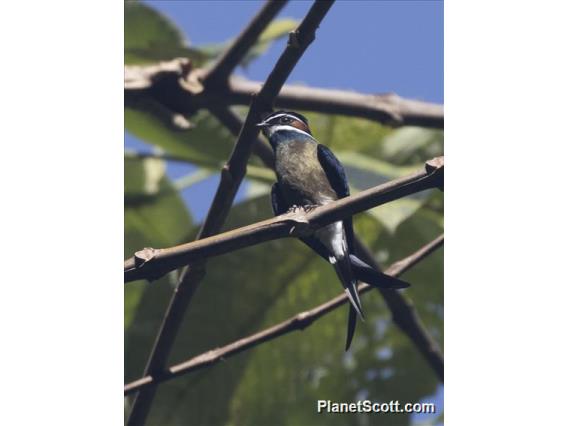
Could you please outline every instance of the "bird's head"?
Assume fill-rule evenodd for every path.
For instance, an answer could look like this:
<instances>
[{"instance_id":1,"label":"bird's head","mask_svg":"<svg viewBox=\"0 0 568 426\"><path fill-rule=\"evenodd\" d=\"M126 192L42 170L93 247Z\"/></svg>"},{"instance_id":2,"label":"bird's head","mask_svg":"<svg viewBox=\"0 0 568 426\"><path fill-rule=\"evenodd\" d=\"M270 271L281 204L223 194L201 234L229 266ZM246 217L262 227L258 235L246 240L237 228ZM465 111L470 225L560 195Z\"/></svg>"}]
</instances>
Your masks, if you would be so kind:
<instances>
[{"instance_id":1,"label":"bird's head","mask_svg":"<svg viewBox=\"0 0 568 426\"><path fill-rule=\"evenodd\" d=\"M258 127L261 127L262 131L269 139L281 132L292 132L301 134L311 136L311 132L308 124L308 120L303 115L289 111L278 111L269 114L264 117L263 121L257 124Z\"/></svg>"}]
</instances>

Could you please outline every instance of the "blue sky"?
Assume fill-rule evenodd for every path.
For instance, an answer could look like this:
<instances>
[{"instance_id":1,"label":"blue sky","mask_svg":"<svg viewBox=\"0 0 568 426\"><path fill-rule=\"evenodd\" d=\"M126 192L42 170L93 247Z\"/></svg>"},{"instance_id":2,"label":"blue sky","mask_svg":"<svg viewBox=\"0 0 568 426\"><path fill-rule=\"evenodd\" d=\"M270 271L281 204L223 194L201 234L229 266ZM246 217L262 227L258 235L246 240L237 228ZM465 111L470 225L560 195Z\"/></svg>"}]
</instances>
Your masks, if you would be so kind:
<instances>
[{"instance_id":1,"label":"blue sky","mask_svg":"<svg viewBox=\"0 0 568 426\"><path fill-rule=\"evenodd\" d=\"M318 87L349 89L367 93L393 92L405 97L434 102L443 103L443 1L337 1L325 18L317 33L317 37L290 76L288 83L299 82ZM199 45L223 42L235 37L262 5L261 1L163 1L145 1L170 18L183 32L192 45ZM182 195L186 201L192 200L190 210L196 220L201 220L206 213L218 183L218 177L214 176L199 183L184 191ZM267 53L253 63L245 70L239 69L238 73L254 80L265 80L285 45L285 40L273 44ZM313 2L307 1L291 1L278 16L301 20ZM174 179L191 173L193 169L190 165L168 164L168 175ZM126 133L125 141L126 147L147 149L142 143ZM432 400L440 409L443 405L442 386ZM416 416L416 421L425 420L424 416ZM242 188L236 198L242 197Z\"/></svg>"}]
</instances>

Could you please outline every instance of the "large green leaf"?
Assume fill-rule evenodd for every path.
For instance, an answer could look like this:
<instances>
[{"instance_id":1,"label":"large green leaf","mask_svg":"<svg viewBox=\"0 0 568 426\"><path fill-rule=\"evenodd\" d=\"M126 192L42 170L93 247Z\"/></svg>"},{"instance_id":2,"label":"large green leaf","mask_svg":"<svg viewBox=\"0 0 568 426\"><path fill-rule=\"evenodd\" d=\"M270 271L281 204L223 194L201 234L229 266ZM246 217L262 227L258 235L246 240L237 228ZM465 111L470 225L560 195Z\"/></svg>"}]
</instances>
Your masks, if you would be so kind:
<instances>
[{"instance_id":1,"label":"large green leaf","mask_svg":"<svg viewBox=\"0 0 568 426\"><path fill-rule=\"evenodd\" d=\"M317 414L315 409L318 398L352 402L362 395L378 401L397 399L415 402L435 392L437 379L406 337L392 325L389 314L378 294L371 293L362 300L369 320L359 325L352 351L346 355L343 350L345 336L346 308L340 309L318 321L302 333L296 332L246 352L204 371L181 377L160 386L148 423L164 425L238 425L359 424L360 416L336 416ZM329 264L313 254L298 241L291 239L270 242L211 259L206 276L187 313L169 363L174 363L250 334L341 293L341 286ZM398 227L392 236L370 215L357 215L355 223L356 231L383 258L392 261L408 254L441 232L440 215L421 209ZM426 325L441 342L443 329L441 321L442 259L438 253L405 277L414 284L406 293L411 295ZM145 294L136 317L146 318L146 329L137 329L137 345L128 347L126 376L134 380L141 370L160 320L158 313L153 316L144 312L165 309L166 301L154 294L150 300ZM238 205L231 214L226 228L233 228L271 216L268 197L264 196ZM409 417L373 417L361 415L374 424L408 424Z\"/></svg>"},{"instance_id":2,"label":"large green leaf","mask_svg":"<svg viewBox=\"0 0 568 426\"><path fill-rule=\"evenodd\" d=\"M146 142L155 146L163 152L169 154L173 154L179 158L213 171L218 172L225 163L234 146L235 137L208 112L203 111L192 117L193 128L185 130L175 130L170 126L166 125L151 109L142 108L138 109L125 108L125 127L133 135ZM259 165L258 159L250 163L247 169L247 177L271 183L274 179L273 172Z\"/></svg>"},{"instance_id":3,"label":"large green leaf","mask_svg":"<svg viewBox=\"0 0 568 426\"><path fill-rule=\"evenodd\" d=\"M189 213L178 193L164 173L165 167L162 160L125 158L125 250L124 254L125 258L131 256L136 251L146 247L166 247L178 244L186 240L192 229L192 221ZM158 287L165 288L162 283L167 282L172 277L166 277L149 286L143 282L129 283L125 288L125 328L145 328L143 321L135 320L138 304L149 287L153 288ZM127 336L125 345L129 345L130 340Z\"/></svg>"},{"instance_id":4,"label":"large green leaf","mask_svg":"<svg viewBox=\"0 0 568 426\"><path fill-rule=\"evenodd\" d=\"M441 155L443 151L443 131L439 130L416 127L404 127L393 132L385 137L382 143L382 149L381 156L392 163L397 164L410 164Z\"/></svg>"},{"instance_id":5,"label":"large green leaf","mask_svg":"<svg viewBox=\"0 0 568 426\"><path fill-rule=\"evenodd\" d=\"M355 118L306 112L304 114L308 117L314 137L321 143L328 146L335 151L350 151L372 156L370 157L379 158L381 142L385 136L391 133L392 129L375 122L359 118Z\"/></svg>"},{"instance_id":6,"label":"large green leaf","mask_svg":"<svg viewBox=\"0 0 568 426\"><path fill-rule=\"evenodd\" d=\"M168 60L178 57L186 57L192 59L194 66L203 66L206 62L220 56L232 42L228 42L197 47L190 47L189 42L171 20L150 6L138 2L129 1L125 3L125 64L144 64L164 60ZM261 55L268 49L272 42L284 36L297 27L298 21L291 19L280 19L272 22L264 31L257 42L244 58L241 64L245 66Z\"/></svg>"},{"instance_id":7,"label":"large green leaf","mask_svg":"<svg viewBox=\"0 0 568 426\"><path fill-rule=\"evenodd\" d=\"M416 127L404 127L397 130L366 119L319 114L320 113L303 112L309 119L312 132L318 141L337 151L352 152L385 162L391 163L391 166L411 166L425 161L433 157L443 154L443 131Z\"/></svg>"},{"instance_id":8,"label":"large green leaf","mask_svg":"<svg viewBox=\"0 0 568 426\"><path fill-rule=\"evenodd\" d=\"M125 108L125 127L131 134L148 143L161 148L164 152L175 155L181 158L185 158L197 165L206 167L219 169L230 153L232 148L234 137L212 116L204 111L192 117L193 128L186 130L175 130L165 124L147 109L137 109Z\"/></svg>"},{"instance_id":9,"label":"large green leaf","mask_svg":"<svg viewBox=\"0 0 568 426\"><path fill-rule=\"evenodd\" d=\"M140 64L172 59L176 57L189 57L198 65L210 57L206 53L189 47L189 43L171 20L147 5L138 2L126 1L125 6L125 29L124 36L125 64Z\"/></svg>"},{"instance_id":10,"label":"large green leaf","mask_svg":"<svg viewBox=\"0 0 568 426\"><path fill-rule=\"evenodd\" d=\"M142 159L138 158L125 156L124 163L125 163L124 176L124 193L126 199L131 199L137 197L152 197L157 196L161 189L161 185L165 175L166 166L163 160L151 158Z\"/></svg>"}]
</instances>

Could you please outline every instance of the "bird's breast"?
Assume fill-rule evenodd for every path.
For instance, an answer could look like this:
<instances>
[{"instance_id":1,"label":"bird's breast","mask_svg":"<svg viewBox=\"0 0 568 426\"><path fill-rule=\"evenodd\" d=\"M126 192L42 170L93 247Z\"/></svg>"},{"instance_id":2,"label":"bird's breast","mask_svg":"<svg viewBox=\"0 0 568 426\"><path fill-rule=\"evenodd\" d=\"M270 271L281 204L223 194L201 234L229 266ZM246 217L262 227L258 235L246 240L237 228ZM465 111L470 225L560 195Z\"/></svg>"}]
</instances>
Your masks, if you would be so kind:
<instances>
[{"instance_id":1,"label":"bird's breast","mask_svg":"<svg viewBox=\"0 0 568 426\"><path fill-rule=\"evenodd\" d=\"M278 180L281 186L284 197L289 204L303 205L310 204L320 205L337 199L337 195L330 185L326 175L319 162L317 154L317 144L313 142L299 141L289 141L284 143L279 144L276 150L276 156L275 167Z\"/></svg>"}]
</instances>

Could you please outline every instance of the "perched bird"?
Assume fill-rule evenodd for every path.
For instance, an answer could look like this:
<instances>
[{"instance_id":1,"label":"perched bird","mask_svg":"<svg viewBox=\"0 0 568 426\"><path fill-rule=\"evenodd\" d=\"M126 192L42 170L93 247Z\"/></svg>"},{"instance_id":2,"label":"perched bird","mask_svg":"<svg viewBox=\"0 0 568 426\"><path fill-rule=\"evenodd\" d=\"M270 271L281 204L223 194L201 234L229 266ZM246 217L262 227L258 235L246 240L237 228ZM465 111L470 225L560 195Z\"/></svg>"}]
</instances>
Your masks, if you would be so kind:
<instances>
[{"instance_id":1,"label":"perched bird","mask_svg":"<svg viewBox=\"0 0 568 426\"><path fill-rule=\"evenodd\" d=\"M312 135L306 118L298 113L286 111L277 111L266 116L261 123L257 124L268 139L275 153L275 169L278 181L273 185L271 195L272 207L275 215L298 209L310 210L349 195L349 187L343 167L330 149L318 143ZM382 273L364 262L354 254L354 239L352 218L350 217L319 229L309 236L300 239L326 260L333 265L350 301L346 350L351 344L356 324L357 315L364 319L357 288L357 279L379 288L408 288L408 283Z\"/></svg>"}]
</instances>

